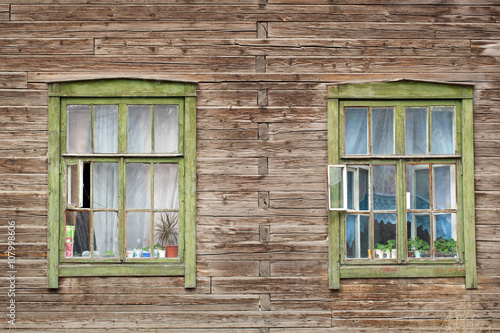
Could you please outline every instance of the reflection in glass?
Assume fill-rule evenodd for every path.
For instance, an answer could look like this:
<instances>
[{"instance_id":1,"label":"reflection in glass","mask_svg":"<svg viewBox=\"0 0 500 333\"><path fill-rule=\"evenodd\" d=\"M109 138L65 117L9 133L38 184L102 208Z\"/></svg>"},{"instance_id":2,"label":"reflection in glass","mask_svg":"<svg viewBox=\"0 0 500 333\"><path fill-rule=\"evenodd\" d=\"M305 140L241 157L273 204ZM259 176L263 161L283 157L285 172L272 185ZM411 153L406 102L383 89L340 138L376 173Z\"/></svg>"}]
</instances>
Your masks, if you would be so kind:
<instances>
[{"instance_id":1,"label":"reflection in glass","mask_svg":"<svg viewBox=\"0 0 500 333\"><path fill-rule=\"evenodd\" d=\"M348 201L348 209L357 211L362 210L369 210L369 167L365 165L349 165L347 172L347 183L348 191L347 189Z\"/></svg>"},{"instance_id":2,"label":"reflection in glass","mask_svg":"<svg viewBox=\"0 0 500 333\"><path fill-rule=\"evenodd\" d=\"M373 194L373 210L396 210L396 182L395 165L373 165L372 168Z\"/></svg>"},{"instance_id":3,"label":"reflection in glass","mask_svg":"<svg viewBox=\"0 0 500 333\"><path fill-rule=\"evenodd\" d=\"M349 107L345 109L345 142L346 154L349 155L368 154L368 108L357 108Z\"/></svg>"},{"instance_id":4,"label":"reflection in glass","mask_svg":"<svg viewBox=\"0 0 500 333\"><path fill-rule=\"evenodd\" d=\"M67 105L67 153L91 153L91 105Z\"/></svg>"},{"instance_id":5,"label":"reflection in glass","mask_svg":"<svg viewBox=\"0 0 500 333\"><path fill-rule=\"evenodd\" d=\"M94 257L118 257L118 220L116 212L94 212L93 217L93 222L94 236L95 240L93 254Z\"/></svg>"},{"instance_id":6,"label":"reflection in glass","mask_svg":"<svg viewBox=\"0 0 500 333\"><path fill-rule=\"evenodd\" d=\"M436 257L456 257L457 253L457 245L456 241L457 237L456 214L454 213L448 213L446 214L434 214L434 248Z\"/></svg>"},{"instance_id":7,"label":"reflection in glass","mask_svg":"<svg viewBox=\"0 0 500 333\"><path fill-rule=\"evenodd\" d=\"M431 154L454 154L454 107L431 107Z\"/></svg>"},{"instance_id":8,"label":"reflection in glass","mask_svg":"<svg viewBox=\"0 0 500 333\"><path fill-rule=\"evenodd\" d=\"M379 213L374 215L373 234L375 249L377 249L377 244L380 244L386 246L390 253L384 253L384 258L397 258L396 243L396 214L390 213Z\"/></svg>"},{"instance_id":9,"label":"reflection in glass","mask_svg":"<svg viewBox=\"0 0 500 333\"><path fill-rule=\"evenodd\" d=\"M178 164L154 164L154 208L159 209L179 209L178 183Z\"/></svg>"},{"instance_id":10,"label":"reflection in glass","mask_svg":"<svg viewBox=\"0 0 500 333\"><path fill-rule=\"evenodd\" d=\"M178 105L154 105L154 153L178 153L179 119L179 109Z\"/></svg>"},{"instance_id":11,"label":"reflection in glass","mask_svg":"<svg viewBox=\"0 0 500 333\"><path fill-rule=\"evenodd\" d=\"M369 226L370 220L369 215L350 214L346 214L346 258L369 258L370 240L370 230Z\"/></svg>"},{"instance_id":12,"label":"reflection in glass","mask_svg":"<svg viewBox=\"0 0 500 333\"><path fill-rule=\"evenodd\" d=\"M332 165L328 167L329 198L329 209L341 209L345 208L344 205L343 184L344 170L344 166L336 166Z\"/></svg>"},{"instance_id":13,"label":"reflection in glass","mask_svg":"<svg viewBox=\"0 0 500 333\"><path fill-rule=\"evenodd\" d=\"M394 108L372 108L371 114L372 130L372 153L376 155L387 155L394 154Z\"/></svg>"},{"instance_id":14,"label":"reflection in glass","mask_svg":"<svg viewBox=\"0 0 500 333\"><path fill-rule=\"evenodd\" d=\"M151 145L152 127L152 105L128 105L128 153L151 153L152 149Z\"/></svg>"},{"instance_id":15,"label":"reflection in glass","mask_svg":"<svg viewBox=\"0 0 500 333\"><path fill-rule=\"evenodd\" d=\"M406 121L405 150L406 154L427 154L428 150L427 131L427 107L405 107L406 115Z\"/></svg>"},{"instance_id":16,"label":"reflection in glass","mask_svg":"<svg viewBox=\"0 0 500 333\"><path fill-rule=\"evenodd\" d=\"M118 153L118 105L94 105L94 153Z\"/></svg>"},{"instance_id":17,"label":"reflection in glass","mask_svg":"<svg viewBox=\"0 0 500 333\"><path fill-rule=\"evenodd\" d=\"M429 164L406 164L406 189L407 209L430 209L430 193L429 170Z\"/></svg>"},{"instance_id":18,"label":"reflection in glass","mask_svg":"<svg viewBox=\"0 0 500 333\"><path fill-rule=\"evenodd\" d=\"M430 257L431 231L431 225L430 214L424 213L407 213L407 232L408 248L409 256L418 258L421 257Z\"/></svg>"},{"instance_id":19,"label":"reflection in glass","mask_svg":"<svg viewBox=\"0 0 500 333\"><path fill-rule=\"evenodd\" d=\"M126 209L151 209L151 164L132 163L126 164Z\"/></svg>"},{"instance_id":20,"label":"reflection in glass","mask_svg":"<svg viewBox=\"0 0 500 333\"><path fill-rule=\"evenodd\" d=\"M67 181L68 207L80 207L80 187L81 189L78 170L78 165L67 165Z\"/></svg>"},{"instance_id":21,"label":"reflection in glass","mask_svg":"<svg viewBox=\"0 0 500 333\"><path fill-rule=\"evenodd\" d=\"M456 200L455 165L433 165L433 185L434 209L456 209Z\"/></svg>"},{"instance_id":22,"label":"reflection in glass","mask_svg":"<svg viewBox=\"0 0 500 333\"><path fill-rule=\"evenodd\" d=\"M97 163L93 162L93 196L92 194L93 201L93 209L112 208L118 208L118 163Z\"/></svg>"},{"instance_id":23,"label":"reflection in glass","mask_svg":"<svg viewBox=\"0 0 500 333\"><path fill-rule=\"evenodd\" d=\"M76 211L66 210L66 221L65 256L66 258L73 257L83 257L81 256L90 257L90 211Z\"/></svg>"},{"instance_id":24,"label":"reflection in glass","mask_svg":"<svg viewBox=\"0 0 500 333\"><path fill-rule=\"evenodd\" d=\"M126 250L132 252L139 249L146 253L149 253L151 244L151 212L127 212L126 229Z\"/></svg>"}]
</instances>

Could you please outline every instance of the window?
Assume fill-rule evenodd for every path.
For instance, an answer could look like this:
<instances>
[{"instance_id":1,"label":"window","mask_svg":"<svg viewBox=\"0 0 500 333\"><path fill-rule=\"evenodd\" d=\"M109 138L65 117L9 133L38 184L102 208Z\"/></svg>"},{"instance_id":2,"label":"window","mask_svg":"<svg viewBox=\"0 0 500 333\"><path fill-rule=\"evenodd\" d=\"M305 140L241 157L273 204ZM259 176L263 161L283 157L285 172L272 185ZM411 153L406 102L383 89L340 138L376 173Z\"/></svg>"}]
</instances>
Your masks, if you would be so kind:
<instances>
[{"instance_id":1,"label":"window","mask_svg":"<svg viewBox=\"0 0 500 333\"><path fill-rule=\"evenodd\" d=\"M51 84L49 111L49 229L48 288L58 288L58 276L185 276L185 287L195 287L195 131L196 125L195 84L154 82L142 80L99 80L93 81Z\"/></svg>"},{"instance_id":2,"label":"window","mask_svg":"<svg viewBox=\"0 0 500 333\"><path fill-rule=\"evenodd\" d=\"M329 157L328 182L330 242L330 288L338 289L342 278L453 276L465 276L467 288L475 288L477 284L475 263L472 119L472 88L466 86L408 81L383 83L342 85L329 87Z\"/></svg>"}]
</instances>

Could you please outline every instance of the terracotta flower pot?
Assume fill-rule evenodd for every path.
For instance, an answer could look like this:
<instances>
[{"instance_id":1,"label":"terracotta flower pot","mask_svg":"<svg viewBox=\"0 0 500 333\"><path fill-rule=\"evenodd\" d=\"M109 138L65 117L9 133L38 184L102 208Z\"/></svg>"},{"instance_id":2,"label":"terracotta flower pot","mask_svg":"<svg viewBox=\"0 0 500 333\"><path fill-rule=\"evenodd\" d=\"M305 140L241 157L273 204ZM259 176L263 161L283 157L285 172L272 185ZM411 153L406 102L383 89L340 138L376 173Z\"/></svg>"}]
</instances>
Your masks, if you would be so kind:
<instances>
[{"instance_id":1,"label":"terracotta flower pot","mask_svg":"<svg viewBox=\"0 0 500 333\"><path fill-rule=\"evenodd\" d=\"M172 245L170 246L166 246L166 257L169 258L174 258L178 257L178 245Z\"/></svg>"}]
</instances>

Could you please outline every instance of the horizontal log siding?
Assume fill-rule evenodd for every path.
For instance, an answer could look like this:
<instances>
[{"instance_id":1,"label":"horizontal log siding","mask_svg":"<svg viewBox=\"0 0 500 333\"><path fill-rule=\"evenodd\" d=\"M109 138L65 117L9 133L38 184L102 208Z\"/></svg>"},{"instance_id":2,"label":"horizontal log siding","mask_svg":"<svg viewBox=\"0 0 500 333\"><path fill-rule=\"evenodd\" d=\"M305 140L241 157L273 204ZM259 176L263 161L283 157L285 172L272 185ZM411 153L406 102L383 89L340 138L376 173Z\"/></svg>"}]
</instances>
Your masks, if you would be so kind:
<instances>
[{"instance_id":1,"label":"horizontal log siding","mask_svg":"<svg viewBox=\"0 0 500 333\"><path fill-rule=\"evenodd\" d=\"M500 7L497 0L379 0L375 6L360 0L257 0L220 1L198 0L131 0L103 1L0 0L0 246L0 297L2 318L0 329L8 329L4 314L7 302L7 221L16 220L16 327L19 331L48 332L89 331L129 332L146 331L224 333L287 333L436 331L449 325L453 319L469 316L476 328L500 332L500 118ZM58 291L46 290L47 216L48 82L109 77L132 77L199 82L197 92L197 289L185 289L183 277L112 277L60 278ZM342 279L340 291L328 290L328 221L325 192L325 166L327 162L327 84L390 80L400 78L474 84L474 127L478 290L465 290L463 278Z\"/></svg>"}]
</instances>

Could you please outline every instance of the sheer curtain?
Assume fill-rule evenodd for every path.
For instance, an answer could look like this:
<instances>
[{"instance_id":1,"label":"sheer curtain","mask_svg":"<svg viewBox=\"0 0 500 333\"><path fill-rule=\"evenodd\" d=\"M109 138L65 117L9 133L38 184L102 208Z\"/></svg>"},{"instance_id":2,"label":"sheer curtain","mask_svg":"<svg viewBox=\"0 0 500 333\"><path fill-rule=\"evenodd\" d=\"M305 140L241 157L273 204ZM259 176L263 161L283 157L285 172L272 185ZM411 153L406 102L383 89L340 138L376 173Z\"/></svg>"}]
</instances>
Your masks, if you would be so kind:
<instances>
[{"instance_id":1,"label":"sheer curtain","mask_svg":"<svg viewBox=\"0 0 500 333\"><path fill-rule=\"evenodd\" d=\"M345 140L346 154L351 155L368 154L368 139L367 135L368 131L368 108L346 108L345 113Z\"/></svg>"},{"instance_id":2,"label":"sheer curtain","mask_svg":"<svg viewBox=\"0 0 500 333\"><path fill-rule=\"evenodd\" d=\"M405 148L405 154L427 154L428 150L427 145L427 107L411 107L406 109L406 133L405 137L406 141Z\"/></svg>"},{"instance_id":3,"label":"sheer curtain","mask_svg":"<svg viewBox=\"0 0 500 333\"><path fill-rule=\"evenodd\" d=\"M372 143L373 149L372 153L376 155L387 155L394 154L394 108L372 108Z\"/></svg>"},{"instance_id":4,"label":"sheer curtain","mask_svg":"<svg viewBox=\"0 0 500 333\"><path fill-rule=\"evenodd\" d=\"M431 107L431 154L454 154L454 107Z\"/></svg>"}]
</instances>

